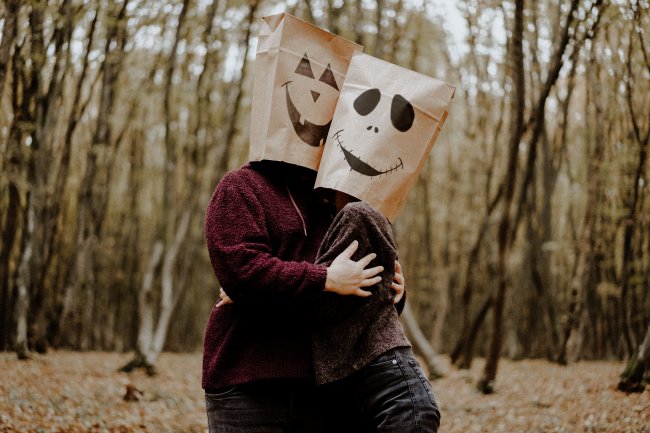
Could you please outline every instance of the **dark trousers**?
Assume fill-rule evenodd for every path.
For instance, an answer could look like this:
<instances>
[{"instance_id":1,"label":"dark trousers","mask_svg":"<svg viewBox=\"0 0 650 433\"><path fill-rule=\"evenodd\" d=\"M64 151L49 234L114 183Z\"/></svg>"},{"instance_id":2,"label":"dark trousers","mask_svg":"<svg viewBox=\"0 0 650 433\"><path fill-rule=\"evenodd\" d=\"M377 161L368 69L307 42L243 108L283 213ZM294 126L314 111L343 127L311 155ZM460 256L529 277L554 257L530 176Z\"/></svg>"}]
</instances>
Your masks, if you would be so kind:
<instances>
[{"instance_id":1,"label":"dark trousers","mask_svg":"<svg viewBox=\"0 0 650 433\"><path fill-rule=\"evenodd\" d=\"M372 433L437 433L440 422L439 406L430 385L410 348L396 348L387 352L356 373L342 380L319 387L287 384L281 381L252 383L206 393L206 403L210 433Z\"/></svg>"},{"instance_id":2,"label":"dark trousers","mask_svg":"<svg viewBox=\"0 0 650 433\"><path fill-rule=\"evenodd\" d=\"M205 394L209 433L325 433L324 411L320 393L314 385L299 384L294 382L281 380L257 382L214 390L206 390Z\"/></svg>"},{"instance_id":3,"label":"dark trousers","mask_svg":"<svg viewBox=\"0 0 650 433\"><path fill-rule=\"evenodd\" d=\"M357 433L361 432L398 433L434 433L438 431L440 420L439 406L431 387L411 349L406 346L388 351L360 370L345 379L321 387L327 406L327 430L333 433Z\"/></svg>"}]
</instances>

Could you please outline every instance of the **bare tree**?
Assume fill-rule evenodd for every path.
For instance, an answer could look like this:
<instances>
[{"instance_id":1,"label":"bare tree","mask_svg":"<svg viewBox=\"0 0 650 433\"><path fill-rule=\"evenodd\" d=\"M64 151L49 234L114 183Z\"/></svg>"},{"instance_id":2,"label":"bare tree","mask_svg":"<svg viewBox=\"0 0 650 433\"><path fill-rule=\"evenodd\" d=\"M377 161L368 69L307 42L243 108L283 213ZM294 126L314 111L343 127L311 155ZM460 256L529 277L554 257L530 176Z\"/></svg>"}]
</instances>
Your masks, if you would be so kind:
<instances>
[{"instance_id":1,"label":"bare tree","mask_svg":"<svg viewBox=\"0 0 650 433\"><path fill-rule=\"evenodd\" d=\"M163 197L162 216L159 223L152 252L147 269L144 274L142 286L138 298L138 308L139 322L137 343L134 358L120 369L124 371L130 371L136 368L143 368L150 374L155 374L155 363L164 345L172 312L180 294L180 290L175 288L175 272L177 256L189 228L189 209L183 210L180 219L176 219L177 212L175 206L177 196L174 184L174 176L177 168L176 141L171 129L172 113L171 108L172 82L177 63L178 47L184 36L187 13L193 3L189 0L184 0L178 19L173 45L166 63L164 91L165 147L165 163L163 169L162 193ZM156 321L153 291L156 280L160 282L160 303Z\"/></svg>"},{"instance_id":2,"label":"bare tree","mask_svg":"<svg viewBox=\"0 0 650 433\"><path fill-rule=\"evenodd\" d=\"M6 84L6 79L12 53L18 31L17 27L20 10L22 6L20 0L7 0L5 4L5 10L2 37L0 44L0 102L3 98L4 91Z\"/></svg>"},{"instance_id":3,"label":"bare tree","mask_svg":"<svg viewBox=\"0 0 650 433\"><path fill-rule=\"evenodd\" d=\"M2 318L0 322L0 349L6 349L9 345L11 321L10 308L12 304L10 289L10 259L18 228L18 215L20 203L19 178L22 164L21 139L18 129L16 115L14 115L14 121L11 126L7 141L1 148L6 154L3 170L9 177L6 188L8 197L6 203L5 223L2 232L2 243L0 247L0 314ZM0 103L2 103L7 80L7 73L12 64L12 55L18 31L17 27L21 4L19 0L10 0L5 3L5 9L2 39L0 43ZM21 106L16 95L12 101L13 112L20 111ZM15 96L19 87L20 75L14 79L12 93ZM13 63L14 67L23 63L19 61Z\"/></svg>"},{"instance_id":4,"label":"bare tree","mask_svg":"<svg viewBox=\"0 0 650 433\"><path fill-rule=\"evenodd\" d=\"M91 344L90 330L95 308L95 302L98 246L108 200L110 174L114 157L116 140L115 125L117 83L125 53L127 38L127 20L126 13L130 0L126 0L122 3L110 2L107 12L104 58L101 68L102 80L99 95L98 115L78 196L79 203L76 241L77 249L73 271L67 284L63 303L60 332L68 335L72 333L71 329L77 328L75 346L87 350ZM83 296L83 303L78 302Z\"/></svg>"},{"instance_id":5,"label":"bare tree","mask_svg":"<svg viewBox=\"0 0 650 433\"><path fill-rule=\"evenodd\" d=\"M517 160L520 146L519 145L524 132L525 89L524 82L524 70L522 45L524 4L524 0L515 0L514 22L510 46L510 58L512 69L513 97L512 96L510 135L508 150L508 161L503 185L504 193L501 218L498 231L499 252L498 267L498 288L494 302L494 322L490 350L483 374L478 386L483 393L490 393L494 391L494 382L496 375L501 348L503 331L503 313L507 283L506 261L509 249L509 233L511 222L510 208L514 197L515 183L517 172Z\"/></svg>"},{"instance_id":6,"label":"bare tree","mask_svg":"<svg viewBox=\"0 0 650 433\"><path fill-rule=\"evenodd\" d=\"M623 335L629 355L629 360L618 385L619 390L627 392L636 392L643 391L642 381L644 374L648 369L648 360L650 356L650 324L646 331L644 339L637 348L635 343L627 300L631 284L633 252L633 238L639 219L639 210L643 192L642 187L648 159L648 144L650 140L650 125L647 121L647 112L641 115L635 105L634 92L632 85L634 73L632 66L634 40L638 39L641 57L646 73L650 73L650 56L646 49L644 38L642 33L641 6L637 4L633 7L634 13L634 19L628 48L626 65L627 75L625 80L626 92L626 102L634 134L634 138L638 147L638 156L633 176L631 199L628 204L626 213L623 218L623 245L621 279L621 292L620 313L623 324ZM643 131L645 121L646 130Z\"/></svg>"},{"instance_id":7,"label":"bare tree","mask_svg":"<svg viewBox=\"0 0 650 433\"><path fill-rule=\"evenodd\" d=\"M250 41L252 34L252 29L253 23L259 2L255 0L250 5L245 26L245 31L243 41L243 54L241 62L241 74L239 80L238 86L235 92L235 96L230 117L230 122L223 139L223 151L220 158L219 169L219 173L225 173L227 169L230 158L230 152L233 146L233 140L238 131L239 115L241 107L241 101L243 93L243 87L246 77L249 62L247 60L250 47Z\"/></svg>"}]
</instances>

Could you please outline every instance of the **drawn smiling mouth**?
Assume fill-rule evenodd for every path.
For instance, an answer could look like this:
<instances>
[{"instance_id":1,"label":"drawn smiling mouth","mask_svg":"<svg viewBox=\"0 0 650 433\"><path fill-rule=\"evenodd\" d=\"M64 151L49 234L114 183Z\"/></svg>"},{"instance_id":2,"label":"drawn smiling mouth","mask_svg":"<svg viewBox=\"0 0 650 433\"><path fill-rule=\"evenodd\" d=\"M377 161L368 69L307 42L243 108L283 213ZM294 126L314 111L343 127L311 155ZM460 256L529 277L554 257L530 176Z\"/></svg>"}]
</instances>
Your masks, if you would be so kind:
<instances>
[{"instance_id":1,"label":"drawn smiling mouth","mask_svg":"<svg viewBox=\"0 0 650 433\"><path fill-rule=\"evenodd\" d=\"M331 120L327 123L323 125L314 124L303 118L302 114L298 110L292 101L289 91L289 87L288 85L292 81L288 81L280 87L285 87L287 109L291 122L296 133L301 140L307 144L314 147L318 147L324 144L331 124Z\"/></svg>"},{"instance_id":2,"label":"drawn smiling mouth","mask_svg":"<svg viewBox=\"0 0 650 433\"><path fill-rule=\"evenodd\" d=\"M399 162L388 169L384 170L379 170L373 167L356 156L352 154L352 152L344 147L340 134L343 130L343 128L334 134L333 138L335 138L339 147L342 151L347 162L351 169L361 174L372 177L390 173L401 168L403 169L403 161L398 157Z\"/></svg>"}]
</instances>

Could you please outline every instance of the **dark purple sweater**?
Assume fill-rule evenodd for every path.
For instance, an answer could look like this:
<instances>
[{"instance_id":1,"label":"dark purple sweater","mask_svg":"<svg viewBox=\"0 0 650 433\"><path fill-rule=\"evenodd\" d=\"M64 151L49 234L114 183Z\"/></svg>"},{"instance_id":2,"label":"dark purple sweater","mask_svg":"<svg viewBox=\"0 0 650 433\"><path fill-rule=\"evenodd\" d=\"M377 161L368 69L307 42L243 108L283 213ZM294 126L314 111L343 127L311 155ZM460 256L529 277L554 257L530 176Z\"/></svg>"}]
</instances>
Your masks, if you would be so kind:
<instances>
[{"instance_id":1,"label":"dark purple sweater","mask_svg":"<svg viewBox=\"0 0 650 433\"><path fill-rule=\"evenodd\" d=\"M332 214L313 191L315 172L286 164L263 162L248 164L227 174L217 186L206 211L205 232L208 251L214 271L222 287L235 303L212 309L205 333L203 361L203 388L215 388L265 379L301 379L314 381L309 328L305 324L304 313L306 305L313 305L323 290L326 278L326 267L314 264L318 249L332 219Z\"/></svg>"}]
</instances>

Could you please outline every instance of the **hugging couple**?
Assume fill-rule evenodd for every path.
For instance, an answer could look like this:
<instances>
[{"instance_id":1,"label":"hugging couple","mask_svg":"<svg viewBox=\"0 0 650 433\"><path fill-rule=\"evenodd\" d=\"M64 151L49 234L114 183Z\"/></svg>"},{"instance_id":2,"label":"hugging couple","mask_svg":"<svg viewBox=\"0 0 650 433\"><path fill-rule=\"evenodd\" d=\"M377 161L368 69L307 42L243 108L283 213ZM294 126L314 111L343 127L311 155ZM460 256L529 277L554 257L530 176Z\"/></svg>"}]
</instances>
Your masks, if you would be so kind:
<instances>
[{"instance_id":1,"label":"hugging couple","mask_svg":"<svg viewBox=\"0 0 650 433\"><path fill-rule=\"evenodd\" d=\"M212 310L205 333L202 380L210 432L332 432L437 432L440 421L439 405L397 318L405 304L404 283L390 224L395 219L418 176L445 120L455 88L445 83L361 53L360 46L284 13L263 18L257 53L251 115L250 162L224 176L214 191L206 212L205 233L211 264L222 288L219 302Z\"/></svg>"}]
</instances>

